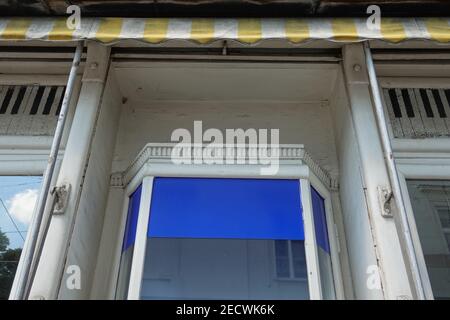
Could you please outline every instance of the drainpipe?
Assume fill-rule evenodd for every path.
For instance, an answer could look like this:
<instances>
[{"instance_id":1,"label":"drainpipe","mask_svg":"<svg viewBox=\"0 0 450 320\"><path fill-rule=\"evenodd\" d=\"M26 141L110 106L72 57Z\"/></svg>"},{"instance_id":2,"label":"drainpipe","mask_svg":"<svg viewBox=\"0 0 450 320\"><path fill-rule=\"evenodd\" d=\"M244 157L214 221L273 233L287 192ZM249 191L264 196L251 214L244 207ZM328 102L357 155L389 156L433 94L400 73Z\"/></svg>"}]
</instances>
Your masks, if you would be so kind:
<instances>
[{"instance_id":1,"label":"drainpipe","mask_svg":"<svg viewBox=\"0 0 450 320\"><path fill-rule=\"evenodd\" d=\"M415 250L408 221L399 179L391 144L385 119L386 119L382 102L381 94L379 88L375 69L369 44L366 40L364 44L364 49L368 75L375 111L377 125L379 129L384 153L384 157L386 161L390 180L392 188L392 194L399 212L400 221L406 246L406 251L409 263L411 268L413 280L415 285L417 295L420 300L425 300L425 294L420 274Z\"/></svg>"},{"instance_id":2,"label":"drainpipe","mask_svg":"<svg viewBox=\"0 0 450 320\"><path fill-rule=\"evenodd\" d=\"M27 299L29 291L33 281L37 266L37 262L39 259L39 254L42 250L43 240L38 245L38 240L41 228L45 207L49 193L52 179L59 150L67 117L69 105L73 91L75 80L79 66L84 45L83 40L77 43L75 54L72 63L64 96L51 148L47 166L44 176L42 186L28 234L19 265L17 279L15 279L16 289L12 291L10 299L21 300ZM48 218L48 223L51 221ZM45 225L45 230L48 228Z\"/></svg>"}]
</instances>

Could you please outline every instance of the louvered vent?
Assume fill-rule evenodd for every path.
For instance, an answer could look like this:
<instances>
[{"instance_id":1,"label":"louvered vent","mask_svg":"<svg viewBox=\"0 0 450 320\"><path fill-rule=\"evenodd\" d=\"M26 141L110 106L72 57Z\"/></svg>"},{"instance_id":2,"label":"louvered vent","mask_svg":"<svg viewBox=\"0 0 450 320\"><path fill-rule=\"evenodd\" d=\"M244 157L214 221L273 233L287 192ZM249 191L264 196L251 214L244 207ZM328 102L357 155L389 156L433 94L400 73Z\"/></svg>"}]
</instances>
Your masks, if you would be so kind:
<instances>
[{"instance_id":1,"label":"louvered vent","mask_svg":"<svg viewBox=\"0 0 450 320\"><path fill-rule=\"evenodd\" d=\"M40 85L18 86L0 86L0 134L5 135L53 135L53 133L60 110L65 90L65 86L38 86Z\"/></svg>"},{"instance_id":2,"label":"louvered vent","mask_svg":"<svg viewBox=\"0 0 450 320\"><path fill-rule=\"evenodd\" d=\"M397 138L416 138L439 137L450 137L450 89L420 88L385 88L383 91L385 101L394 137Z\"/></svg>"}]
</instances>

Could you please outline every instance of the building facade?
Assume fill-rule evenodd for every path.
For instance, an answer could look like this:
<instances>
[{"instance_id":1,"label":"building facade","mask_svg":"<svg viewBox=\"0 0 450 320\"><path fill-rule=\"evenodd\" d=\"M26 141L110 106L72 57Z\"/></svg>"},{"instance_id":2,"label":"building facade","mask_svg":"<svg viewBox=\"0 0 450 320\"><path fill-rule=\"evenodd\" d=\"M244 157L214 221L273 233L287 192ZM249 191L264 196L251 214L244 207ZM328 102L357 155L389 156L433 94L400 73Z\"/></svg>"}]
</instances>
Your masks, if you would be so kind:
<instances>
[{"instance_id":1,"label":"building facade","mask_svg":"<svg viewBox=\"0 0 450 320\"><path fill-rule=\"evenodd\" d=\"M379 29L372 29L365 18L120 18L82 17L78 28L70 29L65 18L15 18L0 18L0 173L4 176L44 176L44 182L53 173L36 206L11 292L10 299L441 299L450 297L450 22L448 18L382 18ZM61 129L61 145L55 148L55 128ZM54 150L54 169L47 158Z\"/></svg>"}]
</instances>

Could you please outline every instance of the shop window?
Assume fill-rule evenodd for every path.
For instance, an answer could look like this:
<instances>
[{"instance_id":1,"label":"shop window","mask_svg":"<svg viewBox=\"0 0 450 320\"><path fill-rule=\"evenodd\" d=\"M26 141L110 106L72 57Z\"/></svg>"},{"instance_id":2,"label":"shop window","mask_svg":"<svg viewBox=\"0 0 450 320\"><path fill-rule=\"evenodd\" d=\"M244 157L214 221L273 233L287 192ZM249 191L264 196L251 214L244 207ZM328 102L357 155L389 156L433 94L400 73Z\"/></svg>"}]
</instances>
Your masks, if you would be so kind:
<instances>
[{"instance_id":1,"label":"shop window","mask_svg":"<svg viewBox=\"0 0 450 320\"><path fill-rule=\"evenodd\" d=\"M434 299L450 299L450 181L418 180L406 180L418 233L433 293Z\"/></svg>"},{"instance_id":2,"label":"shop window","mask_svg":"<svg viewBox=\"0 0 450 320\"><path fill-rule=\"evenodd\" d=\"M320 277L322 284L320 295L327 300L335 297L330 251L325 212L325 200L315 189L307 187L304 192L311 197L307 220L315 226L308 238L317 240L309 246L309 254L306 249L305 220L300 182L296 179L185 178L165 177L157 177L147 180L130 195L117 288L117 298L129 298L132 290L135 298L146 299L309 299L314 286L310 285L311 277ZM144 239L141 231L144 222L147 230Z\"/></svg>"},{"instance_id":3,"label":"shop window","mask_svg":"<svg viewBox=\"0 0 450 320\"><path fill-rule=\"evenodd\" d=\"M42 181L42 177L38 176L0 176L0 299L4 300L8 299L16 271L24 243L29 225L31 221L35 204Z\"/></svg>"},{"instance_id":4,"label":"shop window","mask_svg":"<svg viewBox=\"0 0 450 320\"><path fill-rule=\"evenodd\" d=\"M304 240L304 235L300 203L299 184L297 180L168 178L155 178L153 186L153 191L148 232L148 243L144 265L144 273L141 294L142 299L178 298L187 299L256 299L265 298L276 299L280 298L301 299L308 298L308 283L300 283L295 285L271 284L271 260L267 248L275 239ZM306 260L302 261L306 269Z\"/></svg>"}]
</instances>

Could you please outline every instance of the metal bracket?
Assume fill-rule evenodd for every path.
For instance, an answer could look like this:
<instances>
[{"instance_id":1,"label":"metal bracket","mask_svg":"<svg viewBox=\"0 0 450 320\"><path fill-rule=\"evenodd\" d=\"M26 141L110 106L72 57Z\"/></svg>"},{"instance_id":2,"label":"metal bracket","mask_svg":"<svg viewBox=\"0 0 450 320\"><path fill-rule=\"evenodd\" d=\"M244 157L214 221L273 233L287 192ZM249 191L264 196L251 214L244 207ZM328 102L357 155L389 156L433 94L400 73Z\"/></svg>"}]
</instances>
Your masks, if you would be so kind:
<instances>
[{"instance_id":1,"label":"metal bracket","mask_svg":"<svg viewBox=\"0 0 450 320\"><path fill-rule=\"evenodd\" d=\"M54 203L53 214L58 215L62 214L66 211L68 203L71 188L71 184L66 184L58 187L54 187L51 193L54 197Z\"/></svg>"},{"instance_id":2,"label":"metal bracket","mask_svg":"<svg viewBox=\"0 0 450 320\"><path fill-rule=\"evenodd\" d=\"M393 192L389 188L378 186L378 195L382 210L382 216L388 218L393 218L391 201L393 198Z\"/></svg>"}]
</instances>

